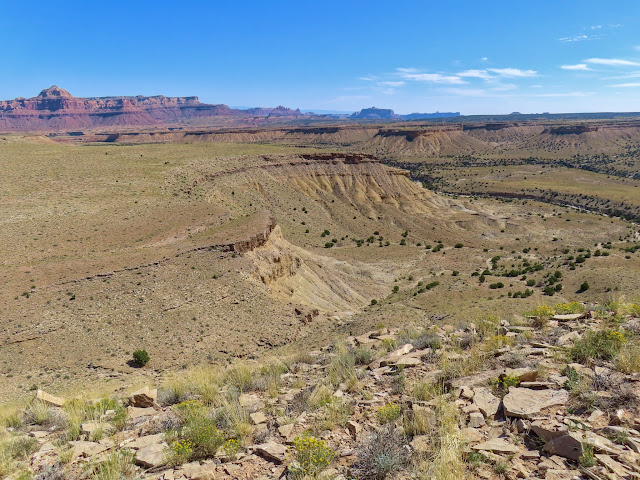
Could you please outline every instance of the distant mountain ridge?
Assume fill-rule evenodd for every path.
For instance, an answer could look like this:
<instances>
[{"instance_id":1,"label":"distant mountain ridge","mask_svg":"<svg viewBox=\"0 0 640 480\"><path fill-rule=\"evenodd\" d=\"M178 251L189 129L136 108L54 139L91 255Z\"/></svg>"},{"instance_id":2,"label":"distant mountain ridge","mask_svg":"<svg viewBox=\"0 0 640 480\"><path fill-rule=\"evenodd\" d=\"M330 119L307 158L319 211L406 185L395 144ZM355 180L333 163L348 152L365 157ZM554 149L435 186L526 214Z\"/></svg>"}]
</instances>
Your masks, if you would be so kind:
<instances>
[{"instance_id":1,"label":"distant mountain ridge","mask_svg":"<svg viewBox=\"0 0 640 480\"><path fill-rule=\"evenodd\" d=\"M12 131L58 130L110 126L136 126L178 123L194 119L237 119L249 121L255 117L271 118L304 117L304 113L281 106L274 108L254 108L247 110L233 109L223 104L202 104L196 96L180 97L146 96L89 97L85 98L75 97L66 90L55 85L42 91L38 96L26 99L21 97L12 100L0 101L0 130Z\"/></svg>"},{"instance_id":2,"label":"distant mountain ridge","mask_svg":"<svg viewBox=\"0 0 640 480\"><path fill-rule=\"evenodd\" d=\"M389 120L413 120L435 118L447 118L460 116L460 112L446 112L424 113L414 113L406 115L401 115L397 114L391 109L385 109L373 107L363 109L355 113L348 117L353 119L374 120L380 119Z\"/></svg>"}]
</instances>

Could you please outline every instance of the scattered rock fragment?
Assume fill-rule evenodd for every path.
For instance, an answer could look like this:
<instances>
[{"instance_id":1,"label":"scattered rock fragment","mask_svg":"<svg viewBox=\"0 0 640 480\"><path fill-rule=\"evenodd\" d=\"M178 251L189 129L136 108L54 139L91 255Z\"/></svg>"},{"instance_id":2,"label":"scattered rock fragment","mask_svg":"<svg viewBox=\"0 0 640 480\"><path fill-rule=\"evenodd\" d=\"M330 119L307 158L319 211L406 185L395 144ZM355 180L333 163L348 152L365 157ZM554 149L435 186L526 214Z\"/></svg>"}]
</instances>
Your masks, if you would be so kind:
<instances>
[{"instance_id":1,"label":"scattered rock fragment","mask_svg":"<svg viewBox=\"0 0 640 480\"><path fill-rule=\"evenodd\" d=\"M42 390L38 389L36 393L35 399L40 401L47 405L55 407L61 407L64 405L65 401L63 398L52 395Z\"/></svg>"}]
</instances>

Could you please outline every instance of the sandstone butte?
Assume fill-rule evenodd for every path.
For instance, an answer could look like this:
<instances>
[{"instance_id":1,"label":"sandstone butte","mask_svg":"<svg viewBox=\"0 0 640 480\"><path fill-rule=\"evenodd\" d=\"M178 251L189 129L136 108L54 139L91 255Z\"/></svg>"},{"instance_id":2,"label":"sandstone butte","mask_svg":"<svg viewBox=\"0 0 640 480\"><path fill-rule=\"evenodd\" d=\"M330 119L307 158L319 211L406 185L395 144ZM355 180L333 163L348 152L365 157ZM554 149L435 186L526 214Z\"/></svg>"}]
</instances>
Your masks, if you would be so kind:
<instances>
[{"instance_id":1,"label":"sandstone butte","mask_svg":"<svg viewBox=\"0 0 640 480\"><path fill-rule=\"evenodd\" d=\"M38 96L31 98L17 98L13 100L0 101L0 131L48 131L111 126L140 125L158 125L175 124L196 119L203 122L209 119L240 119L248 121L256 117L292 117L305 116L299 111L280 106L275 108L256 108L245 110L234 109L222 104L204 104L195 96L182 97L148 96L125 96L81 98L73 96L66 90L55 85L42 91Z\"/></svg>"}]
</instances>

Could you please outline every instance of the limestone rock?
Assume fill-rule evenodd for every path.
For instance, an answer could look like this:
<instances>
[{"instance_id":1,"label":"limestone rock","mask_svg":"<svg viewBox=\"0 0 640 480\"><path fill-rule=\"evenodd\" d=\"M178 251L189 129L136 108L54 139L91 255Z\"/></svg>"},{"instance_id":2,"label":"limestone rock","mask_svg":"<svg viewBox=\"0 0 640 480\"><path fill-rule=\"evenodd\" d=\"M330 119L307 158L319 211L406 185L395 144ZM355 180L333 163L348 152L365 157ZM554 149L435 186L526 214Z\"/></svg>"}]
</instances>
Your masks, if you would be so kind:
<instances>
[{"instance_id":1,"label":"limestone rock","mask_svg":"<svg viewBox=\"0 0 640 480\"><path fill-rule=\"evenodd\" d=\"M255 413L251 413L250 416L252 423L255 425L266 423L268 419L266 415L262 412L257 412Z\"/></svg>"},{"instance_id":2,"label":"limestone rock","mask_svg":"<svg viewBox=\"0 0 640 480\"><path fill-rule=\"evenodd\" d=\"M347 428L350 434L354 440L358 440L358 437L362 429L361 425L354 421L351 420L347 422Z\"/></svg>"},{"instance_id":3,"label":"limestone rock","mask_svg":"<svg viewBox=\"0 0 640 480\"><path fill-rule=\"evenodd\" d=\"M285 462L287 449L284 445L271 441L266 443L258 445L254 445L252 448L257 454L268 460L273 461L277 464Z\"/></svg>"},{"instance_id":4,"label":"limestone rock","mask_svg":"<svg viewBox=\"0 0 640 480\"><path fill-rule=\"evenodd\" d=\"M474 395L473 400L479 409L481 413L487 417L494 417L498 411L500 406L500 400L492 394L490 390L485 387L476 387L474 390Z\"/></svg>"},{"instance_id":5,"label":"limestone rock","mask_svg":"<svg viewBox=\"0 0 640 480\"><path fill-rule=\"evenodd\" d=\"M145 387L132 393L129 397L129 402L131 406L141 408L145 408L152 407L156 404L157 400L157 389L150 389L146 385Z\"/></svg>"},{"instance_id":6,"label":"limestone rock","mask_svg":"<svg viewBox=\"0 0 640 480\"><path fill-rule=\"evenodd\" d=\"M382 367L395 364L401 357L410 352L415 348L410 344L406 344L401 347L391 352L379 359L371 363L370 366L371 369Z\"/></svg>"},{"instance_id":7,"label":"limestone rock","mask_svg":"<svg viewBox=\"0 0 640 480\"><path fill-rule=\"evenodd\" d=\"M564 435L554 438L545 444L543 448L544 451L553 455L558 455L565 458L568 458L578 462L583 453L583 440L577 433L569 432Z\"/></svg>"},{"instance_id":8,"label":"limestone rock","mask_svg":"<svg viewBox=\"0 0 640 480\"><path fill-rule=\"evenodd\" d=\"M468 427L461 430L462 434L466 440L470 443L476 443L482 441L484 438L483 434L479 431L477 429Z\"/></svg>"},{"instance_id":9,"label":"limestone rock","mask_svg":"<svg viewBox=\"0 0 640 480\"><path fill-rule=\"evenodd\" d=\"M65 401L63 398L57 397L41 390L39 388L36 393L35 399L41 401L47 405L57 407L61 407L64 405Z\"/></svg>"},{"instance_id":10,"label":"limestone rock","mask_svg":"<svg viewBox=\"0 0 640 480\"><path fill-rule=\"evenodd\" d=\"M181 475L191 480L215 480L215 469L216 465L214 463L210 463L200 464L200 462L192 462L182 466L177 472L178 478Z\"/></svg>"},{"instance_id":11,"label":"limestone rock","mask_svg":"<svg viewBox=\"0 0 640 480\"><path fill-rule=\"evenodd\" d=\"M279 434L288 442L292 440L292 436L295 425L293 423L289 424L281 425L278 429Z\"/></svg>"},{"instance_id":12,"label":"limestone rock","mask_svg":"<svg viewBox=\"0 0 640 480\"><path fill-rule=\"evenodd\" d=\"M510 388L508 393L503 399L503 405L506 416L525 418L529 418L533 415L540 413L540 411L548 407L566 404L569 398L569 393L565 390L534 390L523 388Z\"/></svg>"},{"instance_id":13,"label":"limestone rock","mask_svg":"<svg viewBox=\"0 0 640 480\"><path fill-rule=\"evenodd\" d=\"M137 450L142 449L150 445L161 443L164 441L164 436L163 432L158 434L150 435L140 437L133 440L123 445L129 448Z\"/></svg>"},{"instance_id":14,"label":"limestone rock","mask_svg":"<svg viewBox=\"0 0 640 480\"><path fill-rule=\"evenodd\" d=\"M511 454L515 454L519 451L518 447L508 442L502 438L495 438L471 447L475 450L481 450L488 451L496 453Z\"/></svg>"},{"instance_id":15,"label":"limestone rock","mask_svg":"<svg viewBox=\"0 0 640 480\"><path fill-rule=\"evenodd\" d=\"M484 425L485 423L485 419L482 413L476 412L472 412L471 414L470 412L468 426L472 428L478 428Z\"/></svg>"},{"instance_id":16,"label":"limestone rock","mask_svg":"<svg viewBox=\"0 0 640 480\"><path fill-rule=\"evenodd\" d=\"M167 445L164 441L160 443L154 443L146 446L137 451L135 461L137 465L146 468L151 468L159 466L164 463Z\"/></svg>"},{"instance_id":17,"label":"limestone rock","mask_svg":"<svg viewBox=\"0 0 640 480\"><path fill-rule=\"evenodd\" d=\"M105 451L108 447L104 445L97 442L81 441L73 441L69 443L73 449L72 458L83 457L91 457Z\"/></svg>"},{"instance_id":18,"label":"limestone rock","mask_svg":"<svg viewBox=\"0 0 640 480\"><path fill-rule=\"evenodd\" d=\"M554 315L551 319L563 322L575 320L577 320L585 317L587 315L584 313L578 313L574 314L562 314Z\"/></svg>"}]
</instances>

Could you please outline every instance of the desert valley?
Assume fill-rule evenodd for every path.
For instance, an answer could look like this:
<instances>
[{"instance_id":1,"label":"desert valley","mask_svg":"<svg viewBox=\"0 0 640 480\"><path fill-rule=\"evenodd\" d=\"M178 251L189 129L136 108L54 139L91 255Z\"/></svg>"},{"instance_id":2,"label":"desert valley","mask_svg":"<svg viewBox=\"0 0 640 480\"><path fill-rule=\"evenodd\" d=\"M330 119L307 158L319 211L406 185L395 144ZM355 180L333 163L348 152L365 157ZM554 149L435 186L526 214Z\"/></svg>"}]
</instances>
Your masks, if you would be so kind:
<instances>
[{"instance_id":1,"label":"desert valley","mask_svg":"<svg viewBox=\"0 0 640 480\"><path fill-rule=\"evenodd\" d=\"M13 479L352 478L591 478L636 478L640 473L640 336L637 289L640 276L640 114L462 116L454 114L403 116L371 107L352 115L303 113L286 107L242 109L202 103L195 97L125 97L79 98L54 85L32 98L0 102L0 249L3 260L0 270L0 400L4 403L0 477Z\"/></svg>"}]
</instances>

